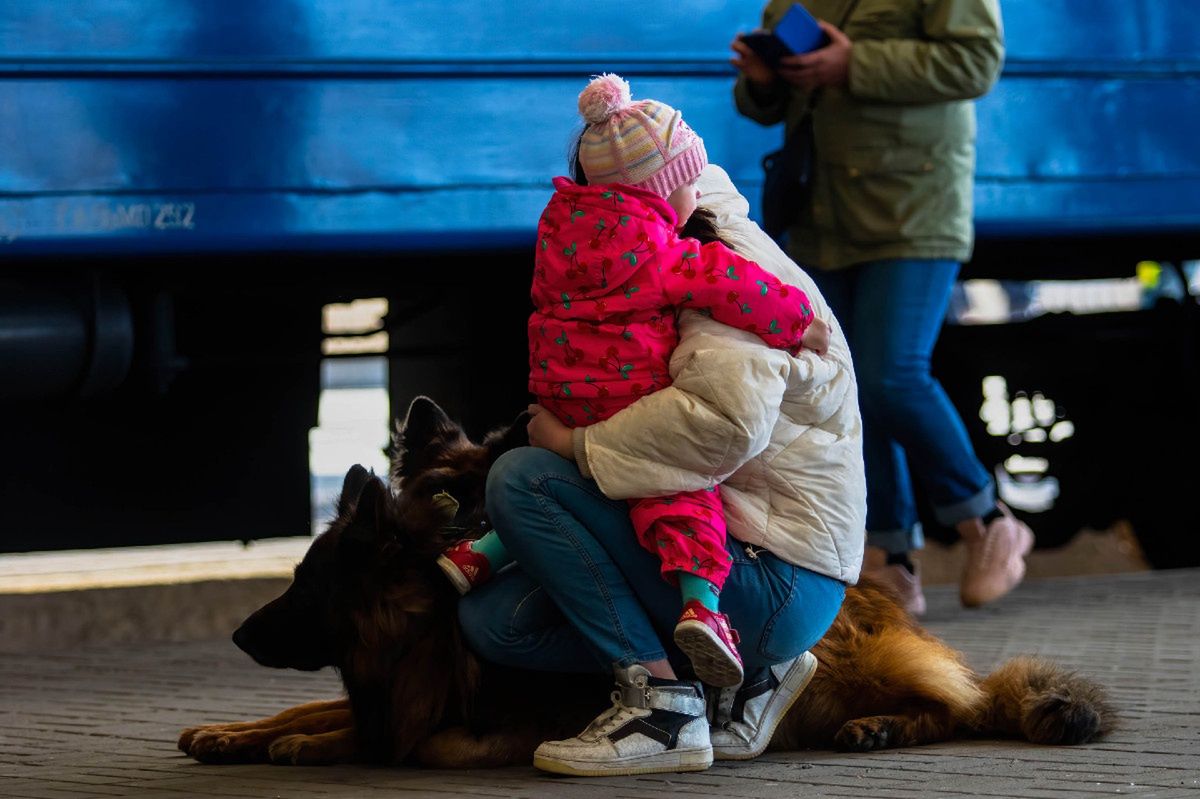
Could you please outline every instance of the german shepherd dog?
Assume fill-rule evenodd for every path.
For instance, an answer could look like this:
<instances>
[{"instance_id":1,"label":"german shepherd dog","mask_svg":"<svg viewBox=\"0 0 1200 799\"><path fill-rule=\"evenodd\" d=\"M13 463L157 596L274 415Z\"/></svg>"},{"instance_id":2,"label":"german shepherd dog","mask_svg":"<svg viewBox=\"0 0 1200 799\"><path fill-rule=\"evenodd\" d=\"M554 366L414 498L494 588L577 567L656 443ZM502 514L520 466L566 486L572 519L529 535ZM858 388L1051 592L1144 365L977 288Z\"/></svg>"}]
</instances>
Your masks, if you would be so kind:
<instances>
[{"instance_id":1,"label":"german shepherd dog","mask_svg":"<svg viewBox=\"0 0 1200 799\"><path fill-rule=\"evenodd\" d=\"M182 732L178 747L200 761L314 764L355 760L446 768L529 764L540 741L574 736L599 710L611 679L511 670L479 660L466 646L456 620L457 595L435 564L435 558L453 540L488 530L482 495L489 466L506 450L525 443L525 417L475 444L431 399L417 398L394 436L390 479L396 492L358 465L347 473L334 520L307 552L286 592L250 616L233 635L234 642L261 665L313 670L332 665L339 670L348 698L302 705L261 721L191 728ZM776 730L771 749L828 748L862 751L935 742L963 736L1023 738L1039 744L1079 744L1097 739L1112 728L1114 718L1101 686L1044 659L1018 656L985 677L972 672L962 655L917 625L887 590L865 578L850 590L831 628L813 650L821 665ZM444 491L459 500L457 511L438 496ZM563 697L579 698L578 705L563 704Z\"/></svg>"}]
</instances>

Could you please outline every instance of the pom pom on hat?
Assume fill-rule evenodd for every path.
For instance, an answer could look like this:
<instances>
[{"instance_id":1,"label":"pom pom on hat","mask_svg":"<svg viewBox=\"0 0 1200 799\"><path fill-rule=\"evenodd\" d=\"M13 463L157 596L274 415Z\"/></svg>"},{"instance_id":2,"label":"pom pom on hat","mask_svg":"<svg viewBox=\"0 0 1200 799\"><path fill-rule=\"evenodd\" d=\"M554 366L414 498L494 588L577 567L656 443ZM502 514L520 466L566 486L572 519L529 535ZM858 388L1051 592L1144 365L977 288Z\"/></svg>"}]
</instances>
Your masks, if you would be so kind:
<instances>
[{"instance_id":1,"label":"pom pom on hat","mask_svg":"<svg viewBox=\"0 0 1200 799\"><path fill-rule=\"evenodd\" d=\"M585 121L590 125L602 123L614 114L632 105L631 91L629 83L615 74L605 73L591 80L587 87L580 94L578 100L578 108Z\"/></svg>"},{"instance_id":2,"label":"pom pom on hat","mask_svg":"<svg viewBox=\"0 0 1200 799\"><path fill-rule=\"evenodd\" d=\"M606 73L592 79L578 97L578 109L588 125L579 140L577 157L589 184L623 183L646 189L666 198L677 188L696 179L708 161L702 139L684 123L680 112L666 104L652 99L632 101L629 83L617 75ZM635 120L638 124L624 124L629 120Z\"/></svg>"}]
</instances>

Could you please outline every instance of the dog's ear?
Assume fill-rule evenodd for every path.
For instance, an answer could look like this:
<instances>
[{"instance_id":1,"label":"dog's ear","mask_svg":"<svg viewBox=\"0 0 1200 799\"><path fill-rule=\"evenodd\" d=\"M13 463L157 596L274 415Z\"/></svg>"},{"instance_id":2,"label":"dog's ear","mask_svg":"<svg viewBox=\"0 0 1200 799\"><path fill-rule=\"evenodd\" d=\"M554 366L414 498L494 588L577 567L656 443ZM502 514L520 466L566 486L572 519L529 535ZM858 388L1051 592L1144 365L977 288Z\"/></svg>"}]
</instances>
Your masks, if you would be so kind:
<instances>
[{"instance_id":1,"label":"dog's ear","mask_svg":"<svg viewBox=\"0 0 1200 799\"><path fill-rule=\"evenodd\" d=\"M355 464L346 473L341 491L336 504L337 516L342 517L347 516L358 500L359 496L366 484L372 480L373 474L361 465Z\"/></svg>"},{"instance_id":2,"label":"dog's ear","mask_svg":"<svg viewBox=\"0 0 1200 799\"><path fill-rule=\"evenodd\" d=\"M390 462L389 475L395 486L420 469L422 455L433 442L449 443L464 437L463 429L449 417L436 402L426 396L420 396L412 400L404 421L396 425L391 444L385 452Z\"/></svg>"},{"instance_id":3,"label":"dog's ear","mask_svg":"<svg viewBox=\"0 0 1200 799\"><path fill-rule=\"evenodd\" d=\"M362 486L358 494L357 501L351 512L351 518L342 536L343 541L354 545L373 544L387 535L386 520L388 490L378 478L370 474L367 480Z\"/></svg>"},{"instance_id":4,"label":"dog's ear","mask_svg":"<svg viewBox=\"0 0 1200 799\"><path fill-rule=\"evenodd\" d=\"M429 397L419 396L411 402L404 421L398 431L398 444L408 451L416 451L422 449L438 437L450 433L462 432L460 427L453 422L441 407Z\"/></svg>"},{"instance_id":5,"label":"dog's ear","mask_svg":"<svg viewBox=\"0 0 1200 799\"><path fill-rule=\"evenodd\" d=\"M529 445L527 428L531 417L528 412L521 412L510 426L493 431L486 436L483 443L488 452L489 460L493 462L501 455L512 449Z\"/></svg>"}]
</instances>

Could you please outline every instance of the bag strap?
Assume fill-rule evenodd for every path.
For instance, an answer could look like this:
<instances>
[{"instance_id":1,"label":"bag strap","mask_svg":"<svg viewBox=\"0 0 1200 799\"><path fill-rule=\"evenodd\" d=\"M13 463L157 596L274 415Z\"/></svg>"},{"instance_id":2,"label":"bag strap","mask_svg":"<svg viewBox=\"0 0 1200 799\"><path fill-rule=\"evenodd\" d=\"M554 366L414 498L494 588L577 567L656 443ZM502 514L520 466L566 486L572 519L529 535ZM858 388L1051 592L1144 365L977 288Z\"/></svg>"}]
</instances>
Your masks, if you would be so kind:
<instances>
[{"instance_id":1,"label":"bag strap","mask_svg":"<svg viewBox=\"0 0 1200 799\"><path fill-rule=\"evenodd\" d=\"M849 0L845 9L836 26L840 30L844 28L861 0ZM810 94L804 110L804 115L810 115L814 109L820 97L820 90L818 89Z\"/></svg>"}]
</instances>

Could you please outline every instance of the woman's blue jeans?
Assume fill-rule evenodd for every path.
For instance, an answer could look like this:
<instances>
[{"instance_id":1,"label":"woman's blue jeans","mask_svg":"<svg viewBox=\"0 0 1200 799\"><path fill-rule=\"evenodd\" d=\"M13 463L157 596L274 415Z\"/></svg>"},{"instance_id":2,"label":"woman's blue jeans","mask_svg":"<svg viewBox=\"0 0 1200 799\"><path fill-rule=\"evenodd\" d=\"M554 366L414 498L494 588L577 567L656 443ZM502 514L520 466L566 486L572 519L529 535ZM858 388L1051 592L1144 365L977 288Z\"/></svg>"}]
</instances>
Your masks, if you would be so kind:
<instances>
[{"instance_id":1,"label":"woman's blue jeans","mask_svg":"<svg viewBox=\"0 0 1200 799\"><path fill-rule=\"evenodd\" d=\"M976 456L961 417L930 369L931 355L940 332L960 265L950 260L904 259L869 262L838 270L808 269L808 274L814 279L845 331L855 365L863 417L864 456L868 495L868 543L894 553L921 548L923 541L909 468L927 493L939 523L950 526L967 519L984 515L996 504L993 480Z\"/></svg>"},{"instance_id":2,"label":"woman's blue jeans","mask_svg":"<svg viewBox=\"0 0 1200 799\"><path fill-rule=\"evenodd\" d=\"M630 521L628 502L606 499L594 481L582 477L576 465L545 449L521 448L505 453L490 470L486 492L489 517L516 563L462 598L458 607L462 628L470 647L483 658L508 666L559 672L611 672L613 668L668 658L675 667L686 670L687 658L675 648L671 635L682 609L681 592L661 579L659 560L639 545ZM741 636L740 650L749 675L758 669L790 659L813 646L830 626L844 598L844 583L785 562L765 550L745 547L730 537L727 545L734 562L720 597L721 609Z\"/></svg>"}]
</instances>

